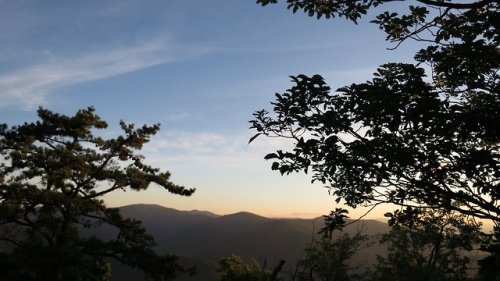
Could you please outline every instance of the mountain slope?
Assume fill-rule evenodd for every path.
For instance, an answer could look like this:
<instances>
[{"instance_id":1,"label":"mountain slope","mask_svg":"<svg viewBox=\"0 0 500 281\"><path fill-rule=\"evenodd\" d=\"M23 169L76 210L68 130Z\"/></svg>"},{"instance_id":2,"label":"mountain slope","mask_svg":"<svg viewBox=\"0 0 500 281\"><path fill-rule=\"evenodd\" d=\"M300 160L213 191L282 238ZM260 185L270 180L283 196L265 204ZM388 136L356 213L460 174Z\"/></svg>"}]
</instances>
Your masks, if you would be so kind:
<instances>
[{"instance_id":1,"label":"mountain slope","mask_svg":"<svg viewBox=\"0 0 500 281\"><path fill-rule=\"evenodd\" d=\"M187 267L194 265L198 267L198 275L191 277L183 277L178 280L214 280L214 270L218 260L233 254L241 256L246 259L254 258L261 262L266 260L268 265L272 266L278 263L281 258L287 261L286 268L291 270L299 259L303 257L304 249L311 242L314 235L322 226L322 219L270 219L247 212L243 212L222 216L218 216L209 212L199 211L181 211L154 205L131 205L120 208L122 215L143 221L143 225L151 235L155 237L158 245L157 249L160 254L174 254L181 257L180 262ZM386 224L376 221L368 220L348 227L343 231L354 234L360 229L369 234L384 232L388 229ZM133 280L129 277L141 278L139 273L122 274L124 269L116 268L113 280L122 281ZM363 258L371 260L374 256L373 250L363 250Z\"/></svg>"}]
</instances>

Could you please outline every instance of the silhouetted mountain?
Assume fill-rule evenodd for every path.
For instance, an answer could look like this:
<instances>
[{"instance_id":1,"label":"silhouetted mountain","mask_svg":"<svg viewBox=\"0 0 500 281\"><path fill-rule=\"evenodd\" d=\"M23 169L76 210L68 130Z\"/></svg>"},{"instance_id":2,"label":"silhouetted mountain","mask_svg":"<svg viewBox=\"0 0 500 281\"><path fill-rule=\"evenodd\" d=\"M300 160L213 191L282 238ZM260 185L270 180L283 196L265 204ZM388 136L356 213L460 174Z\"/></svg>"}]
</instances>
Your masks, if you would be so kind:
<instances>
[{"instance_id":1,"label":"silhouetted mountain","mask_svg":"<svg viewBox=\"0 0 500 281\"><path fill-rule=\"evenodd\" d=\"M159 239L163 237L170 237L170 235L175 234L189 227L205 222L205 221L217 218L217 215L209 212L191 211L180 211L175 209L163 207L158 205L144 204L138 204L134 205L122 206L120 209L121 214L125 217L138 219L142 221L143 225L148 231L152 235Z\"/></svg>"},{"instance_id":2,"label":"silhouetted mountain","mask_svg":"<svg viewBox=\"0 0 500 281\"><path fill-rule=\"evenodd\" d=\"M196 210L190 210L192 211L188 211L193 214L203 215L211 217L219 217L219 215L213 213L208 211Z\"/></svg>"},{"instance_id":3,"label":"silhouetted mountain","mask_svg":"<svg viewBox=\"0 0 500 281\"><path fill-rule=\"evenodd\" d=\"M123 216L139 219L150 234L154 236L158 244L157 251L163 254L174 254L180 257L180 263L187 267L196 265L199 273L193 277L182 276L179 280L202 280L207 281L214 280L214 270L219 260L233 254L241 256L246 259L254 258L260 261L266 260L269 267L277 264L280 259L287 260L287 269L292 269L297 261L303 257L304 249L312 240L314 235L323 225L322 218L310 219L272 219L245 212L221 216L206 211L181 211L156 205L141 205L124 206L120 209ZM367 220L350 226L343 231L349 233L355 233L361 229L368 234L387 232L388 228L386 224L378 221ZM143 278L141 272L126 270L121 267L114 267L113 280L119 281L136 280ZM376 250L363 250L363 259L374 260Z\"/></svg>"}]
</instances>

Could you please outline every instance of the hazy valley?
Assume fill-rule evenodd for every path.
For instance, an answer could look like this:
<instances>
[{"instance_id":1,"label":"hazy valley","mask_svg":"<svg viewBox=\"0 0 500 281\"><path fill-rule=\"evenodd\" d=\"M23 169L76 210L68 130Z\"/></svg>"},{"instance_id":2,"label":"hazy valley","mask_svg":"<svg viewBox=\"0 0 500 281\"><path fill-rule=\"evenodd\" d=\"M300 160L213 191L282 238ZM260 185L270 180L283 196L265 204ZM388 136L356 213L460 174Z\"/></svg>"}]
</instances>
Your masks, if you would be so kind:
<instances>
[{"instance_id":1,"label":"hazy valley","mask_svg":"<svg viewBox=\"0 0 500 281\"><path fill-rule=\"evenodd\" d=\"M194 276L182 276L178 280L215 280L215 269L219 260L232 255L238 255L247 260L253 258L261 262L266 261L268 267L274 267L282 259L286 261L284 268L284 275L293 270L297 261L304 257L304 248L314 239L314 235L323 225L322 218L310 219L268 218L245 212L220 216L209 212L199 211L181 211L156 205L146 205L141 204L120 207L122 216L141 220L148 233L154 236L157 243L157 251L162 254L173 254L180 257L181 264L187 267L196 265L198 273ZM385 223L373 220L366 220L349 226L343 231L353 234L361 230L369 234L388 232L388 227ZM140 272L125 268L119 265L113 265L113 281L136 280L144 275ZM361 250L353 260L360 264L371 264L381 249L376 245Z\"/></svg>"}]
</instances>

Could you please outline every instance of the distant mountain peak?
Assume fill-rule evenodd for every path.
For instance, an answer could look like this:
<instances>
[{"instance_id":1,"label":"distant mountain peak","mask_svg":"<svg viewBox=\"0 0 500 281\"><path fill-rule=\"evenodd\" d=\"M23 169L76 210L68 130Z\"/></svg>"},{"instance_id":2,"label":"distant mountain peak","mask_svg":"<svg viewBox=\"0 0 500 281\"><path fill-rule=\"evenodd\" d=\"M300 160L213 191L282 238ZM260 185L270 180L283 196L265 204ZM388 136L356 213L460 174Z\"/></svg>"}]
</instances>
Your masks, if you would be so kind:
<instances>
[{"instance_id":1,"label":"distant mountain peak","mask_svg":"<svg viewBox=\"0 0 500 281\"><path fill-rule=\"evenodd\" d=\"M238 220L243 221L256 220L263 221L272 220L269 218L265 217L249 212L243 211L235 213L226 215L219 217L219 219L226 220Z\"/></svg>"},{"instance_id":2,"label":"distant mountain peak","mask_svg":"<svg viewBox=\"0 0 500 281\"><path fill-rule=\"evenodd\" d=\"M250 212L244 211L240 211L235 213L229 214L226 216L253 216L257 217L266 218L264 217Z\"/></svg>"},{"instance_id":3,"label":"distant mountain peak","mask_svg":"<svg viewBox=\"0 0 500 281\"><path fill-rule=\"evenodd\" d=\"M190 211L189 212L193 214L204 215L210 217L220 217L220 215L213 213L209 211L207 211L194 209Z\"/></svg>"}]
</instances>

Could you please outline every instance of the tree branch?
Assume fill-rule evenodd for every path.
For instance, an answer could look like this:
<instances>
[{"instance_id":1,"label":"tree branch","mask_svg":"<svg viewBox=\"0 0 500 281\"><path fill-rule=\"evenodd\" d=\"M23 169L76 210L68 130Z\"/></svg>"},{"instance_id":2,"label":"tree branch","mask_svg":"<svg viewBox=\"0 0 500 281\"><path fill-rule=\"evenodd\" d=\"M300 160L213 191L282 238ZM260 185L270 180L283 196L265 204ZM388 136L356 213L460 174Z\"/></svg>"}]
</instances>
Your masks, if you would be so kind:
<instances>
[{"instance_id":1,"label":"tree branch","mask_svg":"<svg viewBox=\"0 0 500 281\"><path fill-rule=\"evenodd\" d=\"M417 0L417 1L427 5L439 7L443 7L457 9L471 9L483 7L495 2L495 0L484 0L476 2L468 3L459 3L445 2L429 0Z\"/></svg>"}]
</instances>

